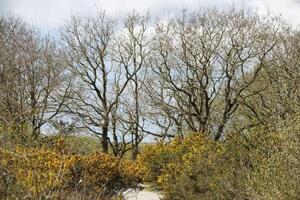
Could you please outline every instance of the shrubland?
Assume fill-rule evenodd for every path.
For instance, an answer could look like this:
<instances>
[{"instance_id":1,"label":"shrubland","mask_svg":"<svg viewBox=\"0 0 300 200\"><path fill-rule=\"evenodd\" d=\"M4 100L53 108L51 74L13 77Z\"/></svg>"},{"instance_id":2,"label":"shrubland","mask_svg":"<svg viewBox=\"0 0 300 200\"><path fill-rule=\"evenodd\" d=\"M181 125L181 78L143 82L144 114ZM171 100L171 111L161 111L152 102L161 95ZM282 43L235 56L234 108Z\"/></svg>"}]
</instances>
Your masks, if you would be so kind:
<instances>
[{"instance_id":1,"label":"shrubland","mask_svg":"<svg viewBox=\"0 0 300 200\"><path fill-rule=\"evenodd\" d=\"M288 123L279 123L275 130L269 130L265 127L256 128L247 133L230 135L223 141L216 142L207 136L197 133L192 133L182 140L178 138L169 143L161 142L155 145L148 146L139 157L139 162L143 163L143 169L147 175L144 181L149 181L162 190L164 195L164 199L171 200L184 199L188 200L201 199L271 199L298 199L300 192L299 182L300 174L300 159L299 155L300 143L300 127L294 124L299 122L299 119L293 119Z\"/></svg>"},{"instance_id":2,"label":"shrubland","mask_svg":"<svg viewBox=\"0 0 300 200\"><path fill-rule=\"evenodd\" d=\"M1 177L0 188L1 198L8 199L75 199L74 195L81 199L104 199L122 197L122 191L127 188L134 187L141 181L141 172L136 164L130 161L122 160L107 154L96 152L88 154L75 154L69 153L68 149L63 139L54 140L55 144L51 148L43 146L38 148L30 147L25 147L18 145L14 148L6 149L0 148L0 163Z\"/></svg>"},{"instance_id":3,"label":"shrubland","mask_svg":"<svg viewBox=\"0 0 300 200\"><path fill-rule=\"evenodd\" d=\"M192 12L186 11L153 21L149 13L141 14L133 12L121 19L106 15L104 11L94 16L72 16L61 29L58 36L45 35L16 16L0 15L0 199L103 199L122 198L122 191L135 186L142 181L150 183L162 191L164 200L196 199L252 199L299 199L299 165L300 59L300 33L298 28L275 16L263 16L259 13L234 8L228 9L207 8ZM142 145L148 135L157 143ZM84 137L91 133L93 137Z\"/></svg>"}]
</instances>

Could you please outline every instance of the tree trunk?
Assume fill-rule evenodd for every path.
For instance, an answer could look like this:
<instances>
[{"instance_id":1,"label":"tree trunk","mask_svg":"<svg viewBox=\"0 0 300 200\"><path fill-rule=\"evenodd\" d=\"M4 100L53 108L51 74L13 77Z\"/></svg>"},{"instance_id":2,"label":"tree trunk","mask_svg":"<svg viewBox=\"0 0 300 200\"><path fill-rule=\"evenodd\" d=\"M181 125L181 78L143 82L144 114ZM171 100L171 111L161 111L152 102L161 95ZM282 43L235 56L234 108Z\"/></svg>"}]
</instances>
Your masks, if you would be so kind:
<instances>
[{"instance_id":1,"label":"tree trunk","mask_svg":"<svg viewBox=\"0 0 300 200\"><path fill-rule=\"evenodd\" d=\"M221 137L224 129L224 125L222 125L224 124L220 125L218 129L216 134L215 135L214 140L216 141L220 140Z\"/></svg>"},{"instance_id":2,"label":"tree trunk","mask_svg":"<svg viewBox=\"0 0 300 200\"><path fill-rule=\"evenodd\" d=\"M102 152L104 153L108 153L108 124L105 124L102 128L102 138L101 142L102 146Z\"/></svg>"},{"instance_id":3,"label":"tree trunk","mask_svg":"<svg viewBox=\"0 0 300 200\"><path fill-rule=\"evenodd\" d=\"M134 138L132 142L133 146L132 147L132 159L134 160L136 159L138 154L139 138L139 104L139 95L138 86L139 88L138 82L138 78L136 73L134 79L135 86L134 90L135 108L135 122L134 133Z\"/></svg>"},{"instance_id":4,"label":"tree trunk","mask_svg":"<svg viewBox=\"0 0 300 200\"><path fill-rule=\"evenodd\" d=\"M137 158L138 152L139 141L138 140L138 136L136 133L134 140L133 140L132 155L132 160L135 160Z\"/></svg>"}]
</instances>

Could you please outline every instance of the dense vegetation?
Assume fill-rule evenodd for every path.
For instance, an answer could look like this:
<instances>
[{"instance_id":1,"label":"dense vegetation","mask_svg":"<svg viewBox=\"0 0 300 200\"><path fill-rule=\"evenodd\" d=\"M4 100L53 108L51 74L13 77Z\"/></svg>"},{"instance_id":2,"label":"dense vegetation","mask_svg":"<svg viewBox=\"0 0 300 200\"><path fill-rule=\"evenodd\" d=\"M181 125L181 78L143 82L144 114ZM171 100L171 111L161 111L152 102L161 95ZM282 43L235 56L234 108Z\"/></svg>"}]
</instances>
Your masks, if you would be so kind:
<instances>
[{"instance_id":1,"label":"dense vegetation","mask_svg":"<svg viewBox=\"0 0 300 200\"><path fill-rule=\"evenodd\" d=\"M128 160L121 160L110 155L97 152L86 155L70 153L68 146L64 144L64 140L62 138L58 140L54 139L52 144L47 147L32 148L19 146L15 148L5 149L1 148L0 153L1 160L0 161L1 166L0 170L1 174L0 190L1 198L6 199L107 199L121 197L122 193L126 188L135 187L141 180L142 175L139 166Z\"/></svg>"},{"instance_id":2,"label":"dense vegetation","mask_svg":"<svg viewBox=\"0 0 300 200\"><path fill-rule=\"evenodd\" d=\"M298 29L285 22L279 17L267 17L242 10L227 10L203 9L193 13L184 12L174 16L154 21L149 14L141 15L134 12L121 19L110 17L101 12L96 16L82 17L74 16L70 18L55 39L50 35L45 36L15 16L0 16L0 199L121 199L123 191L136 186L141 182L148 182L161 191L165 200L224 199L258 200L263 199L300 199L300 126L300 33ZM143 143L147 137L151 135L151 143Z\"/></svg>"},{"instance_id":3,"label":"dense vegetation","mask_svg":"<svg viewBox=\"0 0 300 200\"><path fill-rule=\"evenodd\" d=\"M144 165L145 181L150 181L163 191L164 199L177 200L184 199L188 200L201 199L259 199L263 200L272 199L298 199L300 195L299 177L300 175L300 132L298 124L300 118L282 124L275 130L269 130L258 128L246 134L237 136L232 134L229 139L223 142L213 142L211 139L199 134L190 134L183 141L178 138L167 144L161 143L147 147L138 159Z\"/></svg>"}]
</instances>

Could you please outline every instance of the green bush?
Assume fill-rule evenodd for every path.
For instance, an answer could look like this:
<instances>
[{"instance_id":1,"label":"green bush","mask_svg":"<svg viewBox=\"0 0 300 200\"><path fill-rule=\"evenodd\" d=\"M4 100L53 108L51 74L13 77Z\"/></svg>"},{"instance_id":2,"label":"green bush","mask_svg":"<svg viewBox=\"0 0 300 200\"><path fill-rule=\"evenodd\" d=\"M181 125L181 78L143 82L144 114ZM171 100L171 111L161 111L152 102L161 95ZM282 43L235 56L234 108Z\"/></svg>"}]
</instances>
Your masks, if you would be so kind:
<instances>
[{"instance_id":1,"label":"green bush","mask_svg":"<svg viewBox=\"0 0 300 200\"><path fill-rule=\"evenodd\" d=\"M220 142L216 142L207 137L202 134L192 134L188 136L183 140L176 139L168 144L159 143L145 148L139 159L143 166L147 174L146 179L153 182L161 188L166 200L179 200L183 199L187 200L224 199L251 199L255 200L276 199L296 199L300 196L299 179L300 181L299 142L299 130L295 126L295 121L289 125L285 124L284 126L271 130L265 127L252 130L249 133L228 135L227 140ZM289 129L286 127L293 127Z\"/></svg>"}]
</instances>

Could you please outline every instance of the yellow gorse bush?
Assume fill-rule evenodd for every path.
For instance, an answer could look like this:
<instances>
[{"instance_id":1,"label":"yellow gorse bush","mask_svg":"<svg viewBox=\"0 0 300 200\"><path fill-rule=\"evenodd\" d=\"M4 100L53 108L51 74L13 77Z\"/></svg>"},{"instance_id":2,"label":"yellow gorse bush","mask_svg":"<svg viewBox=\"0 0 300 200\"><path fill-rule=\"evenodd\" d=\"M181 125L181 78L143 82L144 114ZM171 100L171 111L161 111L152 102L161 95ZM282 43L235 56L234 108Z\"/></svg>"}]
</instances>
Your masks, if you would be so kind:
<instances>
[{"instance_id":1,"label":"yellow gorse bush","mask_svg":"<svg viewBox=\"0 0 300 200\"><path fill-rule=\"evenodd\" d=\"M97 152L89 155L69 155L64 152L64 147L63 140L59 140L57 143L56 148L52 149L48 148L27 148L19 146L14 150L0 149L0 166L7 171L16 180L15 183L19 187L25 190L34 196L44 196L51 192L63 189L68 190L76 189L77 190L100 191L105 188L116 189L129 186L139 182L142 176L139 166L130 161L122 160L107 154Z\"/></svg>"},{"instance_id":2,"label":"yellow gorse bush","mask_svg":"<svg viewBox=\"0 0 300 200\"><path fill-rule=\"evenodd\" d=\"M224 190L225 185L229 184L229 188L234 183L230 180L234 180L235 172L235 166L236 158L231 153L231 147L226 144L227 143L214 141L206 135L197 133L193 133L186 136L183 140L179 138L175 138L171 143L160 143L146 147L139 158L139 162L143 163L144 170L147 175L144 180L148 181L155 182L157 186L163 190L165 200L166 199L171 199L175 197L179 199L230 199L230 193L226 190ZM219 196L213 196L217 194Z\"/></svg>"},{"instance_id":3,"label":"yellow gorse bush","mask_svg":"<svg viewBox=\"0 0 300 200\"><path fill-rule=\"evenodd\" d=\"M231 134L223 141L214 141L206 135L195 133L188 135L183 139L177 138L168 143L161 142L157 144L148 145L143 151L138 159L146 175L145 180L156 184L162 191L164 199L183 199L187 200L202 199L252 199L256 200L265 199L274 199L274 194L277 194L276 199L296 199L299 195L299 131L293 136L284 132L267 132L263 129L259 129L245 135Z\"/></svg>"},{"instance_id":4,"label":"yellow gorse bush","mask_svg":"<svg viewBox=\"0 0 300 200\"><path fill-rule=\"evenodd\" d=\"M154 145L150 145L146 146L142 153L139 157L138 160L144 171L148 175L143 178L147 181L156 181L160 185L165 184L164 180L166 180L172 174L179 174L183 171L182 168L190 167L190 163L194 161L193 160L203 156L207 156L209 149L213 147L220 153L222 150L222 146L214 142L209 138L202 134L193 133L187 137L183 140L179 138L175 138L172 142L168 143L161 142Z\"/></svg>"}]
</instances>

